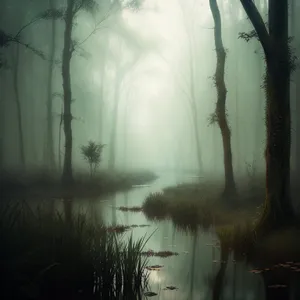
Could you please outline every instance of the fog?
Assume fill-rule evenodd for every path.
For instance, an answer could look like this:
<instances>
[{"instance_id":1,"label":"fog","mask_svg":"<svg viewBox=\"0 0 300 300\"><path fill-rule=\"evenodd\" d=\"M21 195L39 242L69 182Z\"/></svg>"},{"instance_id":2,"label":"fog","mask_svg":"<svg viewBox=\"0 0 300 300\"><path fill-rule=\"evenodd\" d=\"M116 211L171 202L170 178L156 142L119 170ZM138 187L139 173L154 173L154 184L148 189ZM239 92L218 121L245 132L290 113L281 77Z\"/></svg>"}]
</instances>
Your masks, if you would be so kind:
<instances>
[{"instance_id":1,"label":"fog","mask_svg":"<svg viewBox=\"0 0 300 300\"><path fill-rule=\"evenodd\" d=\"M300 245L299 241L300 111L300 83L299 60L300 50L299 1L292 0L9 0L0 0L0 268L4 276L0 283L1 294L11 299L140 299L158 295L162 300L175 299L274 299L299 299Z\"/></svg>"},{"instance_id":2,"label":"fog","mask_svg":"<svg viewBox=\"0 0 300 300\"><path fill-rule=\"evenodd\" d=\"M105 144L101 166L105 169L110 164L119 169L126 167L153 169L192 169L199 173L223 174L223 154L221 134L217 124L209 124L209 118L215 109L216 95L213 78L216 62L212 17L207 1L190 1L172 0L162 1L146 0L137 11L125 8L103 13L100 9L92 14L83 11L79 12L74 28L73 37L78 44L71 59L71 79L72 95L73 163L75 170L87 167L80 152L80 146L91 140ZM20 164L20 144L13 78L13 66L16 62L16 51L19 46L17 85L21 109L25 159L27 168L47 167L47 85L49 74L48 69L51 45L51 20L40 19L21 31L23 42L44 53L45 59L22 45L11 45L2 51L9 67L1 71L1 136L3 151L2 161L6 167L18 168ZM235 172L246 173L246 164L250 164L258 171L264 171L263 156L265 135L264 124L264 93L261 87L264 68L262 49L257 40L248 41L238 38L239 32L249 32L252 28L240 4L224 0L220 5L223 29L222 34L227 54L225 78L228 92L226 107L232 135L233 164ZM55 165L59 162L58 147L62 101L59 95L63 95L61 71L64 26L62 20L55 20L55 60L52 89L53 146L55 153ZM48 1L2 1L1 29L13 35L48 7ZM62 130L61 155L64 151L64 136ZM266 8L262 0L259 7L262 13Z\"/></svg>"}]
</instances>

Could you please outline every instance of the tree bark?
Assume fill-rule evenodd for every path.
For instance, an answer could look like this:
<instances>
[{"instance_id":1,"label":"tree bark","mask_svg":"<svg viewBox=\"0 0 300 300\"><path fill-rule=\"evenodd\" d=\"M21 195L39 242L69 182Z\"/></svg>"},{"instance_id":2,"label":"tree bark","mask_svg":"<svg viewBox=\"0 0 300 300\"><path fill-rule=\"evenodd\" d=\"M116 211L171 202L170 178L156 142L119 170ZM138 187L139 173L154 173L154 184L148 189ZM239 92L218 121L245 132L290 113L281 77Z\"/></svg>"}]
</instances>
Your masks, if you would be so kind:
<instances>
[{"instance_id":1,"label":"tree bark","mask_svg":"<svg viewBox=\"0 0 300 300\"><path fill-rule=\"evenodd\" d=\"M1 95L0 100L0 173L4 167L4 146L6 130L6 120L5 120L7 92L6 91L6 76L7 75L2 72L0 75L0 91Z\"/></svg>"},{"instance_id":2,"label":"tree bark","mask_svg":"<svg viewBox=\"0 0 300 300\"><path fill-rule=\"evenodd\" d=\"M15 100L17 111L17 122L19 138L19 139L20 161L23 168L25 168L26 163L25 160L25 155L24 138L22 120L22 109L20 100L19 85L18 74L19 76L19 63L20 55L19 44L18 44L14 47L16 47L16 53L14 58L13 69L13 87L15 95Z\"/></svg>"},{"instance_id":3,"label":"tree bark","mask_svg":"<svg viewBox=\"0 0 300 300\"><path fill-rule=\"evenodd\" d=\"M121 79L119 74L117 74L115 92L114 99L114 103L112 121L112 127L110 141L110 152L108 164L109 169L112 170L115 168L116 152L117 133L118 117L118 112L120 96L120 91L122 79Z\"/></svg>"},{"instance_id":4,"label":"tree bark","mask_svg":"<svg viewBox=\"0 0 300 300\"><path fill-rule=\"evenodd\" d=\"M65 148L63 169L62 178L62 182L65 186L73 183L72 160L72 125L71 127L72 119L71 106L72 98L71 83L70 64L72 56L73 49L72 40L72 32L74 12L73 13L74 4L74 0L68 0L68 4L66 12L65 20L64 43L62 62L62 75L63 81L64 101L63 121L65 137Z\"/></svg>"},{"instance_id":5,"label":"tree bark","mask_svg":"<svg viewBox=\"0 0 300 300\"><path fill-rule=\"evenodd\" d=\"M192 115L192 119L194 130L195 139L196 145L196 152L199 171L199 175L202 174L203 174L204 170L202 156L201 146L200 137L199 126L198 122L199 120L198 115L196 102L192 102L191 105Z\"/></svg>"},{"instance_id":6,"label":"tree bark","mask_svg":"<svg viewBox=\"0 0 300 300\"><path fill-rule=\"evenodd\" d=\"M52 94L53 90L53 72L55 55L56 41L56 20L52 18L51 24L50 59L48 70L47 94L47 136L46 159L48 167L53 170L55 167L54 149L53 130L53 117L52 113L53 102L53 98ZM55 7L55 3L54 0L49 0L49 6L52 11Z\"/></svg>"},{"instance_id":7,"label":"tree bark","mask_svg":"<svg viewBox=\"0 0 300 300\"><path fill-rule=\"evenodd\" d=\"M223 44L222 37L222 33L221 18L219 9L216 0L210 0L210 7L213 17L215 25L214 29L215 43L217 59L217 63L215 75L215 82L217 90L217 97L216 112L218 124L220 128L222 137L224 156L225 185L223 195L226 197L231 197L236 195L236 187L234 177L232 161L231 138L231 134L230 129L228 125L226 113L226 100L227 92L225 83L224 79L225 69L226 53Z\"/></svg>"},{"instance_id":8,"label":"tree bark","mask_svg":"<svg viewBox=\"0 0 300 300\"><path fill-rule=\"evenodd\" d=\"M254 147L253 166L256 170L260 168L262 159L263 157L263 152L261 146L262 142L263 144L263 139L262 128L264 128L263 119L264 118L261 118L265 100L264 96L264 92L262 90L261 85L263 84L262 79L264 75L263 72L264 67L263 66L263 62L260 57L260 53L257 53L258 58L257 56L256 63L257 61L258 81L259 87L256 102L257 100L256 107L256 116L257 116L255 128L254 139L255 143Z\"/></svg>"},{"instance_id":9,"label":"tree bark","mask_svg":"<svg viewBox=\"0 0 300 300\"><path fill-rule=\"evenodd\" d=\"M296 170L297 178L300 178L300 116L299 118L300 114L300 70L298 70L296 77L296 96L295 94L296 100L296 116L297 114L296 121ZM298 43L298 50L300 54L300 40Z\"/></svg>"},{"instance_id":10,"label":"tree bark","mask_svg":"<svg viewBox=\"0 0 300 300\"><path fill-rule=\"evenodd\" d=\"M252 0L240 0L259 37L261 43L265 54L267 65L267 75L266 100L267 98L266 113L267 141L265 154L266 160L266 195L264 212L258 226L262 231L281 226L293 219L293 211L290 194L290 157L291 135L290 100L290 66L288 44L288 0L269 0L269 33L261 16Z\"/></svg>"},{"instance_id":11,"label":"tree bark","mask_svg":"<svg viewBox=\"0 0 300 300\"><path fill-rule=\"evenodd\" d=\"M63 103L61 107L60 121L58 131L58 164L59 172L61 172L62 168L62 164L61 160L62 156L61 149L61 138L63 119Z\"/></svg>"},{"instance_id":12,"label":"tree bark","mask_svg":"<svg viewBox=\"0 0 300 300\"><path fill-rule=\"evenodd\" d=\"M295 142L295 164L296 162L295 168L296 178L300 178L300 121L299 117L300 113L300 69L298 68L295 73L294 76L295 90L294 88L295 110L294 116L295 124L295 132L294 136ZM291 19L291 34L293 37L296 50L296 54L299 58L300 50L300 44L299 35L297 29L298 28L297 15L300 11L297 9L296 0L291 0L291 12L292 10Z\"/></svg>"}]
</instances>

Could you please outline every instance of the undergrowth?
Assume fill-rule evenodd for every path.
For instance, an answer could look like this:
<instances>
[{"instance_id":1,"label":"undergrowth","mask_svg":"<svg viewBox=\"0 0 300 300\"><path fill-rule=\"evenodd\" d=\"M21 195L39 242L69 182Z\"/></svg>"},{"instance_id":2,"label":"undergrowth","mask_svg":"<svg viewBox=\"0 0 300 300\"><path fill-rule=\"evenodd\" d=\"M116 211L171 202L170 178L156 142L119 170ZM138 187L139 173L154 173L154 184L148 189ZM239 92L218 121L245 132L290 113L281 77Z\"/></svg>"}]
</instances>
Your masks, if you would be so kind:
<instances>
[{"instance_id":1,"label":"undergrowth","mask_svg":"<svg viewBox=\"0 0 300 300\"><path fill-rule=\"evenodd\" d=\"M2 299L88 299L97 297L99 299L121 299L136 299L143 289L147 287L148 274L145 269L148 260L140 255L147 241L145 237L136 241L130 236L129 241L109 230L103 225L95 226L89 222L84 214L72 215L71 219L66 221L62 214L48 212L40 209L34 211L24 202L6 204L2 202L0 206L0 237L1 241L0 254L0 261L2 277L0 294Z\"/></svg>"}]
</instances>

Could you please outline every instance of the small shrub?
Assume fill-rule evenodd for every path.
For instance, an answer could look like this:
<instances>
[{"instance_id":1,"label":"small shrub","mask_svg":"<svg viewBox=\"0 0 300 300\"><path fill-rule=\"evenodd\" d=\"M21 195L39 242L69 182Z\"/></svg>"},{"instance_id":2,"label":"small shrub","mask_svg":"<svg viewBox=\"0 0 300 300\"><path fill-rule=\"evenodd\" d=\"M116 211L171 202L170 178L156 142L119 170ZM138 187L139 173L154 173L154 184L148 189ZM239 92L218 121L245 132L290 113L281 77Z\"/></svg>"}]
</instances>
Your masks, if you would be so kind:
<instances>
[{"instance_id":1,"label":"small shrub","mask_svg":"<svg viewBox=\"0 0 300 300\"><path fill-rule=\"evenodd\" d=\"M93 177L101 161L102 152L105 145L103 144L97 144L93 141L89 141L87 145L85 145L81 146L81 152L85 160L88 162L90 170L90 176Z\"/></svg>"}]
</instances>

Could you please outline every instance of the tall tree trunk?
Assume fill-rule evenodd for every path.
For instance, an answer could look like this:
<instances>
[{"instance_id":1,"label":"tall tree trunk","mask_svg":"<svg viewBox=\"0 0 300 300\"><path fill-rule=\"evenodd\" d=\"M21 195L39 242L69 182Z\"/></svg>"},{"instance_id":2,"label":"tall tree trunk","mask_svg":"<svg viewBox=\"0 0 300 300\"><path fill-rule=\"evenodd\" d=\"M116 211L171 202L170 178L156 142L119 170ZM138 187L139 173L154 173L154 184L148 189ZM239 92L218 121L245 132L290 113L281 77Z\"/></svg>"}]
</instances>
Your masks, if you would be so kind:
<instances>
[{"instance_id":1,"label":"tall tree trunk","mask_svg":"<svg viewBox=\"0 0 300 300\"><path fill-rule=\"evenodd\" d=\"M300 114L300 70L297 71L296 80L296 90L295 94L296 100L296 116L297 114L296 123L296 168L297 178L300 178L300 116L299 118ZM300 41L298 41L298 47L297 47L300 54Z\"/></svg>"},{"instance_id":2,"label":"tall tree trunk","mask_svg":"<svg viewBox=\"0 0 300 300\"><path fill-rule=\"evenodd\" d=\"M235 158L235 172L239 174L241 170L240 165L241 160L240 141L240 132L239 103L239 96L240 92L239 83L239 69L240 57L241 57L240 53L240 49L238 46L238 33L239 29L236 27L236 23L240 21L238 19L239 11L239 7L237 1L239 0L230 1L231 16L232 20L231 30L233 34L233 41L232 41L234 49L235 77L234 79L235 83L234 95L235 101Z\"/></svg>"},{"instance_id":3,"label":"tall tree trunk","mask_svg":"<svg viewBox=\"0 0 300 300\"><path fill-rule=\"evenodd\" d=\"M257 58L256 63L257 61L258 81L258 87L259 85L257 96L256 103L257 101L256 108L256 116L257 116L254 135L254 139L255 143L254 147L253 165L256 169L260 168L261 164L261 160L263 157L263 152L261 148L261 144L263 143L263 136L262 132L263 124L262 118L260 117L263 110L264 99L264 95L261 87L263 83L262 81L263 75L263 62L260 57L260 53L257 53Z\"/></svg>"},{"instance_id":4,"label":"tall tree trunk","mask_svg":"<svg viewBox=\"0 0 300 300\"><path fill-rule=\"evenodd\" d=\"M62 159L61 142L61 138L63 119L63 103L61 107L60 121L58 131L58 164L59 172L61 172L62 168L61 157Z\"/></svg>"},{"instance_id":5,"label":"tall tree trunk","mask_svg":"<svg viewBox=\"0 0 300 300\"><path fill-rule=\"evenodd\" d=\"M112 125L110 141L110 152L108 164L109 169L112 170L115 168L116 152L117 133L118 117L119 100L120 96L121 81L122 81L119 75L117 75L114 99L114 103L112 121Z\"/></svg>"},{"instance_id":6,"label":"tall tree trunk","mask_svg":"<svg viewBox=\"0 0 300 300\"><path fill-rule=\"evenodd\" d=\"M103 137L104 130L103 125L104 127L104 117L105 111L104 113L105 105L105 100L104 102L105 96L105 91L106 75L105 71L107 56L108 49L105 47L102 54L102 58L103 60L101 64L101 69L102 67L101 73L102 71L101 78L100 96L101 100L100 98L99 120L99 142L103 144L103 140L104 136ZM104 38L107 43L108 43L108 39L106 35L105 36Z\"/></svg>"},{"instance_id":7,"label":"tall tree trunk","mask_svg":"<svg viewBox=\"0 0 300 300\"><path fill-rule=\"evenodd\" d=\"M22 167L25 168L25 157L24 138L22 120L22 109L20 100L19 85L18 74L19 76L19 65L20 55L19 44L16 44L16 52L14 57L13 68L13 87L15 95L15 100L17 111L17 122L19 138L19 142L20 160Z\"/></svg>"},{"instance_id":8,"label":"tall tree trunk","mask_svg":"<svg viewBox=\"0 0 300 300\"><path fill-rule=\"evenodd\" d=\"M5 128L6 124L5 116L6 108L6 99L7 95L6 88L6 83L7 79L6 75L3 71L0 75L0 91L1 95L0 100L0 172L1 172L4 166L4 146L6 130Z\"/></svg>"},{"instance_id":9,"label":"tall tree trunk","mask_svg":"<svg viewBox=\"0 0 300 300\"><path fill-rule=\"evenodd\" d=\"M215 25L214 30L215 43L217 58L217 63L215 75L215 82L217 90L217 98L216 111L217 119L221 132L223 144L224 158L225 185L223 195L226 197L231 197L236 195L236 187L234 177L232 161L231 139L231 135L227 120L226 111L226 100L227 92L224 79L225 68L226 54L223 44L222 37L222 33L221 18L218 6L216 0L210 0L209 2Z\"/></svg>"},{"instance_id":10,"label":"tall tree trunk","mask_svg":"<svg viewBox=\"0 0 300 300\"><path fill-rule=\"evenodd\" d=\"M295 160L296 164L295 168L296 172L296 178L300 178L300 117L299 119L300 111L300 69L298 68L294 75L294 80L295 88L294 90L295 108L294 116L295 124L294 138L295 142ZM292 10L291 19L291 34L294 38L294 43L296 50L296 54L299 58L300 50L300 42L299 35L297 30L298 26L297 18L297 14L300 13L300 10L297 9L296 0L291 0L291 12Z\"/></svg>"},{"instance_id":11,"label":"tall tree trunk","mask_svg":"<svg viewBox=\"0 0 300 300\"><path fill-rule=\"evenodd\" d=\"M5 111L6 91L5 86L6 78L6 74L3 72L1 72L0 77L0 95L1 93L0 101L0 173L4 166L4 143L6 130L5 129ZM0 4L0 20L2 20L3 20L3 16L5 15L7 6L6 0L2 0ZM0 71L1 69L1 64L3 57L0 53ZM0 21L0 25L2 28L2 22ZM5 90L5 95L4 93Z\"/></svg>"},{"instance_id":12,"label":"tall tree trunk","mask_svg":"<svg viewBox=\"0 0 300 300\"><path fill-rule=\"evenodd\" d=\"M258 226L262 233L273 228L285 224L293 218L293 209L291 204L290 189L290 157L291 135L290 100L290 64L288 44L288 0L269 0L269 32L268 32L263 20L252 0L240 0L259 37L261 43L264 50L267 64L267 89L266 97L267 101L266 110L267 142L265 154L266 160L266 196L264 212Z\"/></svg>"},{"instance_id":13,"label":"tall tree trunk","mask_svg":"<svg viewBox=\"0 0 300 300\"><path fill-rule=\"evenodd\" d=\"M67 185L73 183L72 160L72 119L71 106L72 98L71 83L70 64L72 56L73 49L72 40L73 14L74 0L68 0L68 4L66 12L65 21L64 44L63 54L62 61L62 79L63 77L64 105L63 119L65 138L65 144L64 161L62 177L62 183Z\"/></svg>"},{"instance_id":14,"label":"tall tree trunk","mask_svg":"<svg viewBox=\"0 0 300 300\"><path fill-rule=\"evenodd\" d=\"M47 126L46 159L48 167L52 170L55 166L54 149L53 130L53 117L52 113L53 102L53 98L52 94L53 90L53 72L55 55L56 41L56 20L52 18L51 24L50 59L48 70L47 96ZM49 0L49 6L52 11L55 7L55 0Z\"/></svg>"},{"instance_id":15,"label":"tall tree trunk","mask_svg":"<svg viewBox=\"0 0 300 300\"><path fill-rule=\"evenodd\" d=\"M186 14L185 5L184 6L180 0L179 3L181 6L186 35L187 35L187 40L189 67L188 65L189 79L188 83L189 87L188 94L189 99L188 102L191 113L193 130L195 139L195 143L196 157L199 170L199 175L204 173L204 169L202 155L200 136L199 121L198 109L197 104L197 95L195 85L197 79L196 72L196 55L195 51L196 43L195 38L196 34L194 29L193 22L191 24L190 15ZM192 4L195 5L195 3Z\"/></svg>"},{"instance_id":16,"label":"tall tree trunk","mask_svg":"<svg viewBox=\"0 0 300 300\"><path fill-rule=\"evenodd\" d=\"M194 131L196 146L196 153L199 171L199 174L203 174L204 170L203 164L201 147L200 138L199 126L198 121L199 121L197 109L197 106L195 102L193 102L193 104L191 108L192 110L192 119L193 123Z\"/></svg>"}]
</instances>

